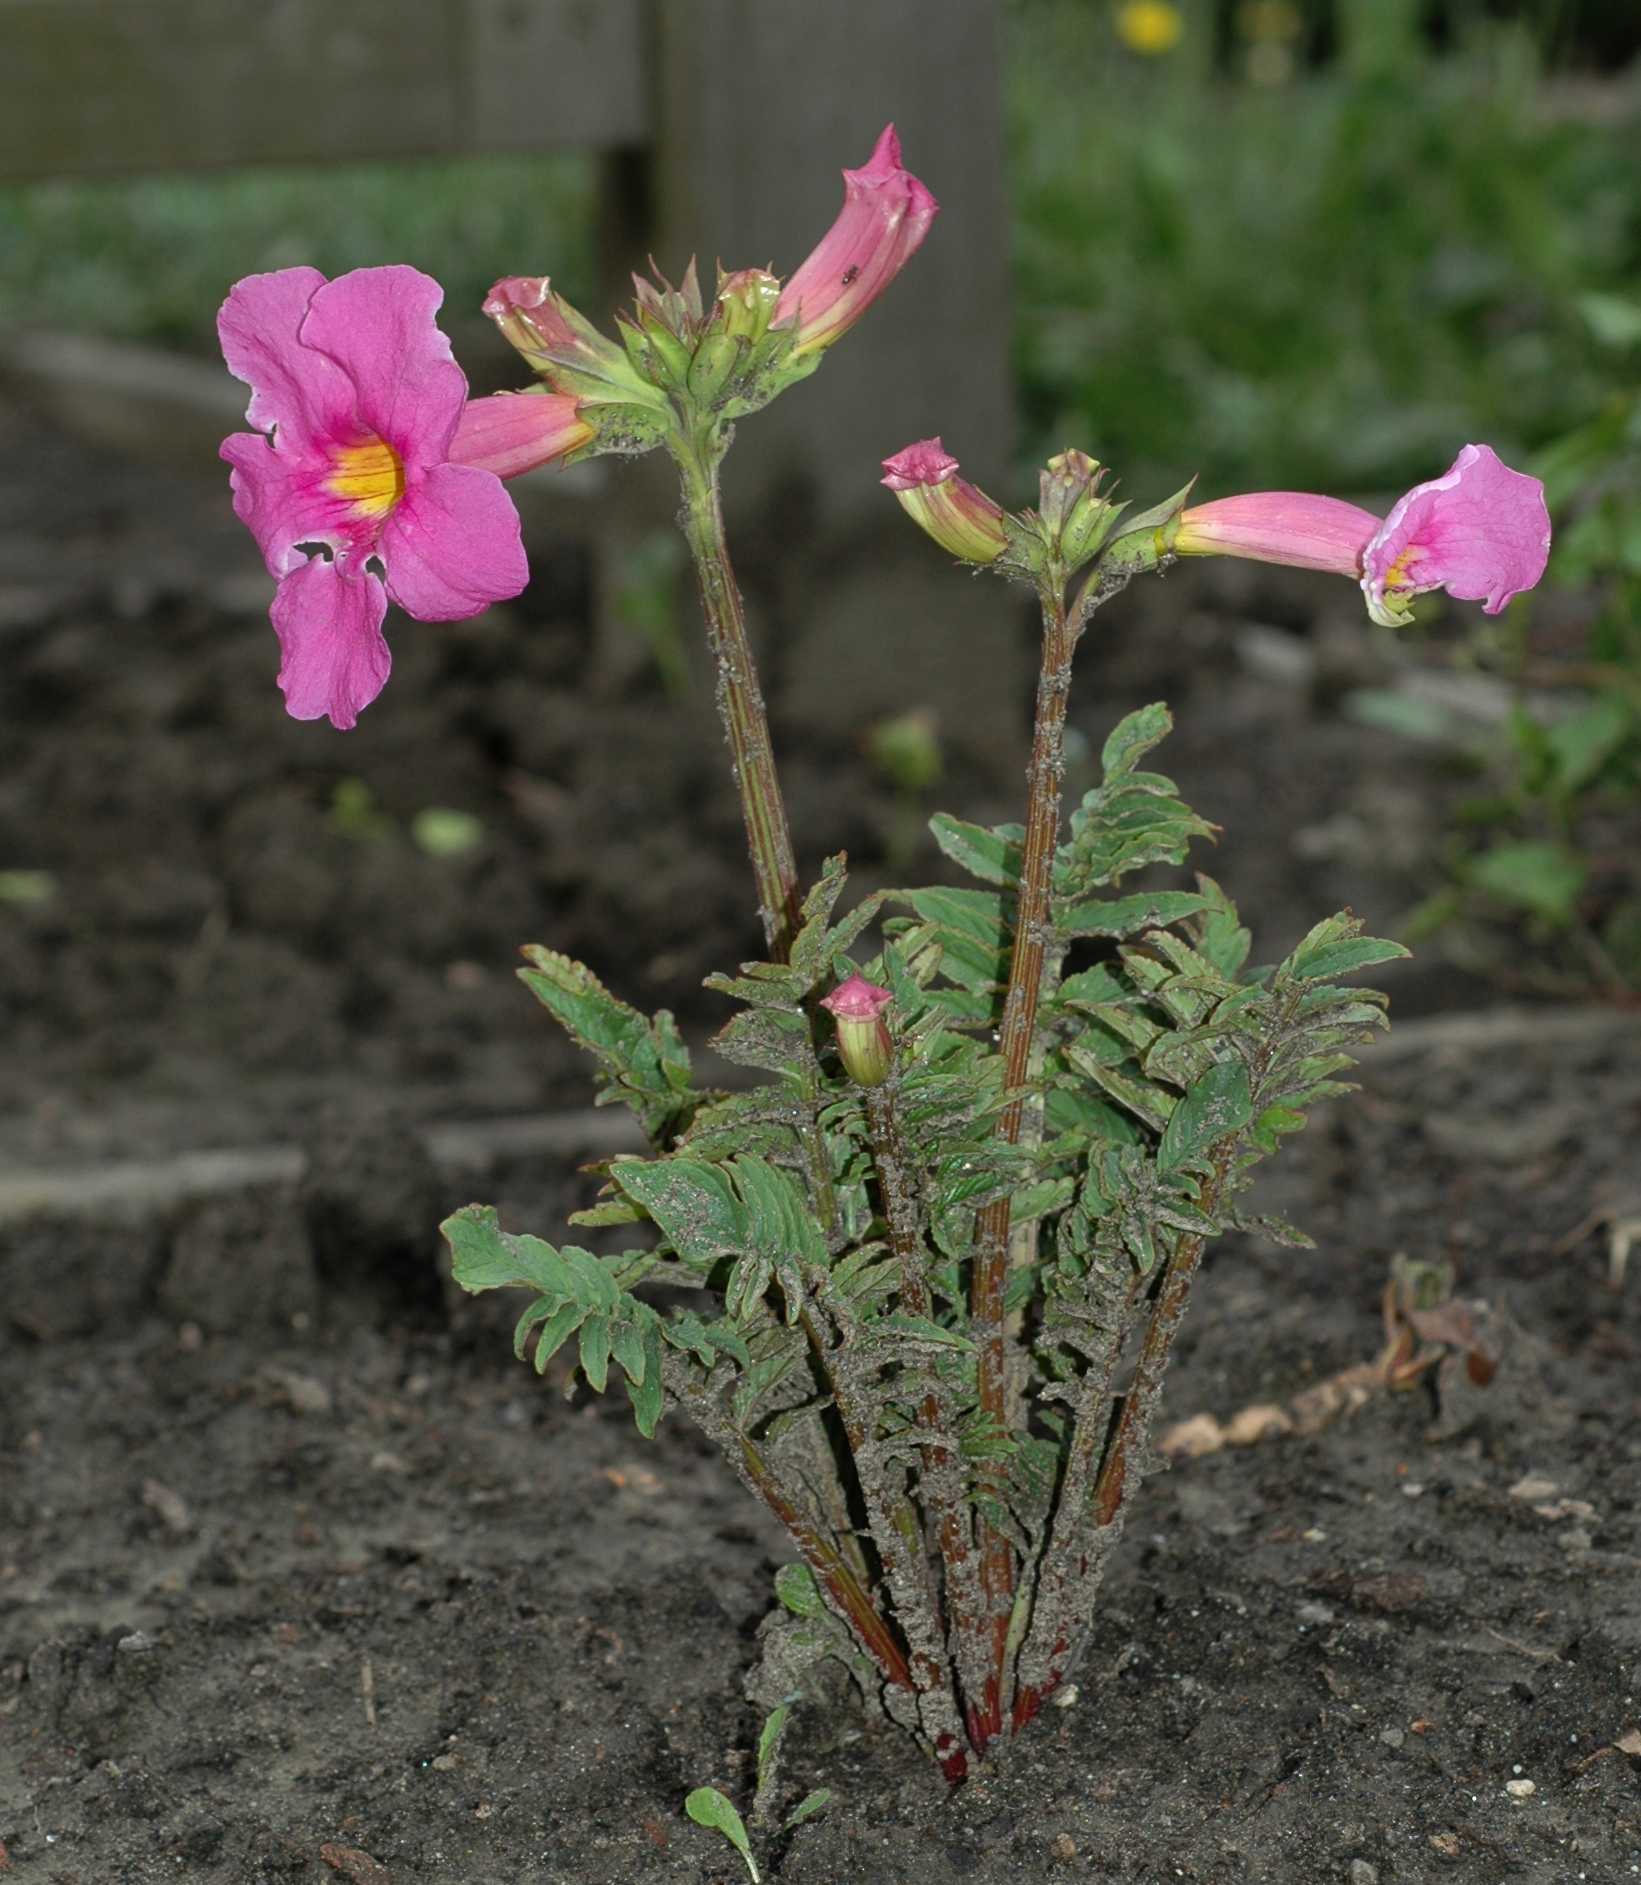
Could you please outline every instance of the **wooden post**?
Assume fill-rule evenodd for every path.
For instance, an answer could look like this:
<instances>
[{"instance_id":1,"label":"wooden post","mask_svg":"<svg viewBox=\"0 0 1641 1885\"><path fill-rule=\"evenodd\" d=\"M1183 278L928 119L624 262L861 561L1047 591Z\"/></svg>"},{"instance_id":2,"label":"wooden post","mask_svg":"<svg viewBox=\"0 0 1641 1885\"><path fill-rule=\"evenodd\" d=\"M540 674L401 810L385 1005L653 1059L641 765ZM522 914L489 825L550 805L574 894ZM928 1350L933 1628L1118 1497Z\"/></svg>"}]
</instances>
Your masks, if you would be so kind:
<instances>
[{"instance_id":1,"label":"wooden post","mask_svg":"<svg viewBox=\"0 0 1641 1885\"><path fill-rule=\"evenodd\" d=\"M764 0L662 0L655 10L654 255L674 275L695 252L707 283L713 266L769 265L788 276L830 226L842 202L841 168L864 164L884 123L897 124L907 165L932 189L943 208L922 250L811 379L744 424L726 474L726 501L775 712L846 742L877 717L917 705L932 707L954 746L1011 758L1022 733L1034 667L1029 639L1008 633L1018 609L999 584L966 582L904 518L879 483L879 460L912 441L939 432L969 474L1012 509L1034 493L1011 491L1012 407L1008 352L1010 255L1002 170L1000 26L998 0L946 0L938 7L884 6L880 0L827 0L822 6L771 6ZM999 697L1019 701L1018 714L999 712Z\"/></svg>"}]
</instances>

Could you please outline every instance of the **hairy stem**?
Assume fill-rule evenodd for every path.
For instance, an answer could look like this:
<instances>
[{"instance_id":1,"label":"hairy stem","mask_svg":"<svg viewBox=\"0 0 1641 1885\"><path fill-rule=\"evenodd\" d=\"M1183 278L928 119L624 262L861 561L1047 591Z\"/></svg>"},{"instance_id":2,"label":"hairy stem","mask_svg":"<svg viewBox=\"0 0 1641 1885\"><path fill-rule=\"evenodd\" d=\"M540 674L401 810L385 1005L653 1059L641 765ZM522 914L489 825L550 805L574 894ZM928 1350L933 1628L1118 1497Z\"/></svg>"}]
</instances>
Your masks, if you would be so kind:
<instances>
[{"instance_id":1,"label":"hairy stem","mask_svg":"<svg viewBox=\"0 0 1641 1885\"><path fill-rule=\"evenodd\" d=\"M845 1622L873 1660L886 1684L909 1691L914 1686L906 1657L894 1633L834 1541L797 1505L756 1443L739 1428L721 1402L708 1390L699 1389L689 1380L685 1364L668 1357L667 1384L698 1425L717 1443L741 1478L788 1531L823 1590L831 1610Z\"/></svg>"},{"instance_id":2,"label":"hairy stem","mask_svg":"<svg viewBox=\"0 0 1641 1885\"><path fill-rule=\"evenodd\" d=\"M1068 623L1063 582L1057 571L1042 584L1043 638L1032 753L1028 773L1028 804L1010 973L1003 1009L1000 1043L1005 1089L1021 1088L1028 1077L1051 921L1051 876L1059 832L1064 728L1076 629ZM971 1331L979 1350L979 1398L982 1411L1007 1430L1011 1371L1004 1307L1009 1263L1011 1199L1007 1191L979 1213L971 1286ZM1010 1540L982 1517L979 1521L982 1588L991 1647L991 1670L978 1725L983 1738L998 1734L1010 1708L1007 1649L1015 1579L1015 1552ZM1019 1143L1025 1099L1018 1095L1005 1107L998 1124L998 1141L1011 1147Z\"/></svg>"},{"instance_id":3,"label":"hairy stem","mask_svg":"<svg viewBox=\"0 0 1641 1885\"><path fill-rule=\"evenodd\" d=\"M1125 1513L1143 1471L1146 1440L1156 1414L1175 1336L1183 1319L1207 1239L1201 1233L1180 1235L1163 1269L1132 1378L1114 1421L1109 1417L1111 1381L1121 1340L1115 1339L1101 1369L1093 1369L1079 1403L1070 1464L1057 1502L1052 1542L1039 1570L1036 1612L1050 1643L1033 1645L1014 1706L1014 1731L1024 1727L1072 1667L1085 1642L1106 1557L1120 1536ZM1204 1214L1213 1214L1239 1141L1230 1137L1219 1146L1197 1203Z\"/></svg>"},{"instance_id":4,"label":"hairy stem","mask_svg":"<svg viewBox=\"0 0 1641 1885\"><path fill-rule=\"evenodd\" d=\"M937 1540L943 1571L952 1652L964 1697L979 1700L990 1668L986 1640L975 1628L983 1612L961 1460L950 1447L932 1442L922 1449L921 1495L925 1512L939 1514ZM905 1151L891 1082L863 1094L889 1242L900 1265L900 1305L907 1314L927 1318L931 1310L915 1176ZM943 1394L933 1377L919 1409L918 1424L932 1434L950 1432L950 1418Z\"/></svg>"},{"instance_id":5,"label":"hairy stem","mask_svg":"<svg viewBox=\"0 0 1641 1885\"><path fill-rule=\"evenodd\" d=\"M760 914L771 961L787 961L799 919L798 881L790 830L775 766L767 715L747 634L741 597L729 557L718 488L718 449L708 442L679 440L673 447L685 501L683 527L692 557L716 675L716 699L730 749L757 887Z\"/></svg>"}]
</instances>

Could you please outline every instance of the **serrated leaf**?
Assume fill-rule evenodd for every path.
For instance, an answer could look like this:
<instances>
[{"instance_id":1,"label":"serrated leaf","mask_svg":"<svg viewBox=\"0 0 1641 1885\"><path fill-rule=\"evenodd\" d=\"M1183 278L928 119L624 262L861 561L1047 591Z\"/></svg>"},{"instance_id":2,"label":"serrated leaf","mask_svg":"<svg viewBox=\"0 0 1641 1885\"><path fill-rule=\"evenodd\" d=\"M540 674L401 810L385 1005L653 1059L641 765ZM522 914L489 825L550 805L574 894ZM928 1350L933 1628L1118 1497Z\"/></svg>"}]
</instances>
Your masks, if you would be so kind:
<instances>
[{"instance_id":1,"label":"serrated leaf","mask_svg":"<svg viewBox=\"0 0 1641 1885\"><path fill-rule=\"evenodd\" d=\"M946 813L937 813L929 821L929 828L942 852L960 866L985 882L1007 888L1017 887L1021 867L1023 834L1015 826L990 829L958 819Z\"/></svg>"},{"instance_id":2,"label":"serrated leaf","mask_svg":"<svg viewBox=\"0 0 1641 1885\"><path fill-rule=\"evenodd\" d=\"M652 1019L616 997L583 964L537 945L528 945L523 952L531 966L518 971L521 980L562 1025L573 1040L602 1063L599 1102L617 1099L631 1108L652 1140L662 1140L688 1113L694 1104L689 1055L670 1013L660 1010Z\"/></svg>"},{"instance_id":3,"label":"serrated leaf","mask_svg":"<svg viewBox=\"0 0 1641 1885\"><path fill-rule=\"evenodd\" d=\"M1056 908L1055 927L1062 935L1124 937L1182 920L1207 908L1207 901L1200 893L1161 890L1108 899L1096 899Z\"/></svg>"},{"instance_id":4,"label":"serrated leaf","mask_svg":"<svg viewBox=\"0 0 1641 1885\"><path fill-rule=\"evenodd\" d=\"M1358 937L1325 944L1309 950L1300 948L1284 967L1294 978L1307 981L1323 981L1389 960L1407 958L1412 953L1406 946L1390 940L1370 937Z\"/></svg>"},{"instance_id":5,"label":"serrated leaf","mask_svg":"<svg viewBox=\"0 0 1641 1885\"><path fill-rule=\"evenodd\" d=\"M897 1313L876 1319L867 1325L866 1333L874 1337L895 1336L908 1341L957 1350L973 1352L976 1346L969 1338L954 1330L945 1328L926 1317Z\"/></svg>"},{"instance_id":6,"label":"serrated leaf","mask_svg":"<svg viewBox=\"0 0 1641 1885\"><path fill-rule=\"evenodd\" d=\"M737 1255L749 1245L747 1216L723 1169L684 1158L652 1161L625 1158L614 1161L609 1175L622 1191L637 1200L660 1227L683 1260L706 1267L725 1256Z\"/></svg>"},{"instance_id":7,"label":"serrated leaf","mask_svg":"<svg viewBox=\"0 0 1641 1885\"><path fill-rule=\"evenodd\" d=\"M537 1238L503 1233L495 1207L472 1205L460 1209L440 1225L441 1234L451 1249L453 1277L470 1294L520 1284L560 1295L568 1293L563 1269L554 1250Z\"/></svg>"},{"instance_id":8,"label":"serrated leaf","mask_svg":"<svg viewBox=\"0 0 1641 1885\"><path fill-rule=\"evenodd\" d=\"M622 1318L611 1323L610 1353L630 1381L642 1385L647 1365L647 1358L645 1342L646 1324L644 1320Z\"/></svg>"},{"instance_id":9,"label":"serrated leaf","mask_svg":"<svg viewBox=\"0 0 1641 1885\"><path fill-rule=\"evenodd\" d=\"M1152 703L1125 716L1106 738L1101 754L1102 769L1107 781L1131 771L1138 760L1164 740L1173 729L1173 717L1165 703Z\"/></svg>"},{"instance_id":10,"label":"serrated leaf","mask_svg":"<svg viewBox=\"0 0 1641 1885\"><path fill-rule=\"evenodd\" d=\"M750 1008L734 1016L712 1039L712 1049L733 1063L802 1079L813 1066L814 1057L808 1020L801 1011L782 1007Z\"/></svg>"},{"instance_id":11,"label":"serrated leaf","mask_svg":"<svg viewBox=\"0 0 1641 1885\"><path fill-rule=\"evenodd\" d=\"M579 1335L579 1365L589 1384L597 1392L602 1393L606 1389L612 1338L611 1320L601 1313L589 1316L582 1325Z\"/></svg>"},{"instance_id":12,"label":"serrated leaf","mask_svg":"<svg viewBox=\"0 0 1641 1885\"><path fill-rule=\"evenodd\" d=\"M567 1301L554 1308L550 1298L542 1297L533 1302L520 1317L515 1329L515 1356L522 1360L534 1330L539 1326L533 1364L538 1375L544 1373L551 1358L592 1312L590 1304Z\"/></svg>"},{"instance_id":13,"label":"serrated leaf","mask_svg":"<svg viewBox=\"0 0 1641 1885\"><path fill-rule=\"evenodd\" d=\"M642 1437L653 1438L664 1406L662 1332L659 1318L651 1315L644 1319L642 1375L637 1379L627 1368L627 1392L634 1411L635 1423Z\"/></svg>"},{"instance_id":14,"label":"serrated leaf","mask_svg":"<svg viewBox=\"0 0 1641 1885\"><path fill-rule=\"evenodd\" d=\"M1239 1060L1218 1063L1186 1092L1170 1115L1156 1154L1158 1171L1172 1172L1204 1155L1215 1142L1246 1125L1252 1114L1252 1101L1247 1067Z\"/></svg>"}]
</instances>

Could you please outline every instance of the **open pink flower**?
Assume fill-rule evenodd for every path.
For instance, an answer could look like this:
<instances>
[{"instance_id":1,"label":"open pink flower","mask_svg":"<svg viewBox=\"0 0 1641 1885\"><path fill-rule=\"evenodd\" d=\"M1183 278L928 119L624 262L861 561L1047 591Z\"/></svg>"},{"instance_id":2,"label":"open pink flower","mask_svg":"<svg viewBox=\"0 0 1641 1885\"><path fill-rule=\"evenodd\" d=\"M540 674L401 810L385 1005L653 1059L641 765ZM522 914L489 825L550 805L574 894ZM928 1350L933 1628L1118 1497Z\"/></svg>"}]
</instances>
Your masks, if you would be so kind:
<instances>
[{"instance_id":1,"label":"open pink flower","mask_svg":"<svg viewBox=\"0 0 1641 1885\"><path fill-rule=\"evenodd\" d=\"M1439 587L1458 599L1483 601L1485 614L1498 614L1517 593L1535 586L1545 571L1551 540L1551 526L1541 481L1506 467L1488 446L1465 445L1444 477L1418 485L1399 500L1364 549L1361 583L1373 619L1389 626L1406 620L1412 596Z\"/></svg>"},{"instance_id":2,"label":"open pink flower","mask_svg":"<svg viewBox=\"0 0 1641 1885\"><path fill-rule=\"evenodd\" d=\"M1373 619L1390 627L1406 621L1412 596L1439 587L1459 599L1483 601L1485 613L1498 614L1516 594L1537 584L1547 563L1552 530L1540 481L1504 466L1489 446L1465 445L1445 476L1419 485L1399 500L1385 520L1343 501L1305 493L1263 492L1221 499L1184 511L1172 548L1182 555L1223 554L1349 575L1359 581Z\"/></svg>"},{"instance_id":3,"label":"open pink flower","mask_svg":"<svg viewBox=\"0 0 1641 1885\"><path fill-rule=\"evenodd\" d=\"M466 409L466 381L434 319L443 295L436 281L404 265L358 270L330 282L314 268L298 267L246 278L232 288L218 319L227 366L253 389L246 416L256 432L231 435L220 450L231 466L235 512L250 528L278 585L270 612L283 654L279 680L291 716L349 728L386 682L391 660L381 629L389 597L419 620L456 620L521 592L528 578L517 515L494 470L452 461L452 446ZM518 455L517 420L511 420L510 468ZM537 427L561 414L528 414Z\"/></svg>"},{"instance_id":4,"label":"open pink flower","mask_svg":"<svg viewBox=\"0 0 1641 1885\"><path fill-rule=\"evenodd\" d=\"M892 123L883 130L865 167L844 171L845 205L826 236L783 286L771 326L796 321L796 354L826 349L848 329L881 294L922 243L939 208L929 189L901 165L899 141Z\"/></svg>"}]
</instances>

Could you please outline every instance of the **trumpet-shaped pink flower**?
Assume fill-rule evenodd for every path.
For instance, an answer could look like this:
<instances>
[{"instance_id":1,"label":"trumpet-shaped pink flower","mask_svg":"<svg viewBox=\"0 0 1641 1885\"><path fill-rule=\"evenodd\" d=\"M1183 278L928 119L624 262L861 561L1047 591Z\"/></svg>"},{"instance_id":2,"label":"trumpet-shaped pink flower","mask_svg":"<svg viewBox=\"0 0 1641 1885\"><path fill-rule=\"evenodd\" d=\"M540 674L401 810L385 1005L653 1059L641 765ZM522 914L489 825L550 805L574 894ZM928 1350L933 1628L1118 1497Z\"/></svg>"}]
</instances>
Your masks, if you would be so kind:
<instances>
[{"instance_id":1,"label":"trumpet-shaped pink flower","mask_svg":"<svg viewBox=\"0 0 1641 1885\"><path fill-rule=\"evenodd\" d=\"M1489 446L1465 445L1445 476L1419 485L1400 499L1364 549L1361 584L1373 619L1389 626L1406 619L1412 596L1439 587L1458 599L1483 601L1485 614L1498 614L1518 592L1534 587L1545 571L1551 540L1551 526L1541 481L1506 467Z\"/></svg>"},{"instance_id":2,"label":"trumpet-shaped pink flower","mask_svg":"<svg viewBox=\"0 0 1641 1885\"><path fill-rule=\"evenodd\" d=\"M257 430L225 439L236 513L249 526L278 585L269 614L283 650L279 681L291 716L349 728L386 682L391 660L381 629L389 597L419 620L460 620L521 591L529 578L516 513L494 470L454 460L453 445L466 408L466 381L434 319L443 294L437 283L408 266L362 269L331 281L306 266L245 278L232 289L219 315L219 334L229 369L253 388L246 417ZM473 421L477 458L521 470L517 419L501 424ZM529 414L549 435L559 435L562 413ZM511 434L506 452L496 445L502 431Z\"/></svg>"},{"instance_id":3,"label":"trumpet-shaped pink flower","mask_svg":"<svg viewBox=\"0 0 1641 1885\"><path fill-rule=\"evenodd\" d=\"M1386 519L1336 499L1295 492L1254 493L1211 502L1183 513L1172 547L1180 555L1223 554L1349 575L1358 579L1373 619L1390 627L1406 621L1412 596L1438 587L1462 600L1481 600L1487 613L1498 614L1515 595L1537 584L1547 563L1552 530L1540 481L1504 466L1489 446L1465 445L1445 476L1419 485L1399 500Z\"/></svg>"},{"instance_id":4,"label":"trumpet-shaped pink flower","mask_svg":"<svg viewBox=\"0 0 1641 1885\"><path fill-rule=\"evenodd\" d=\"M957 475L959 461L946 452L939 436L912 444L882 461L884 473L881 483L895 493L905 511L947 552L965 561L989 565L1002 554L1008 543L1001 507L985 493Z\"/></svg>"},{"instance_id":5,"label":"trumpet-shaped pink flower","mask_svg":"<svg viewBox=\"0 0 1641 1885\"><path fill-rule=\"evenodd\" d=\"M902 166L899 140L891 123L881 134L866 166L845 172L845 205L826 236L783 286L771 326L796 322L795 353L802 354L827 348L849 328L879 296L922 243L939 208L928 188Z\"/></svg>"}]
</instances>

